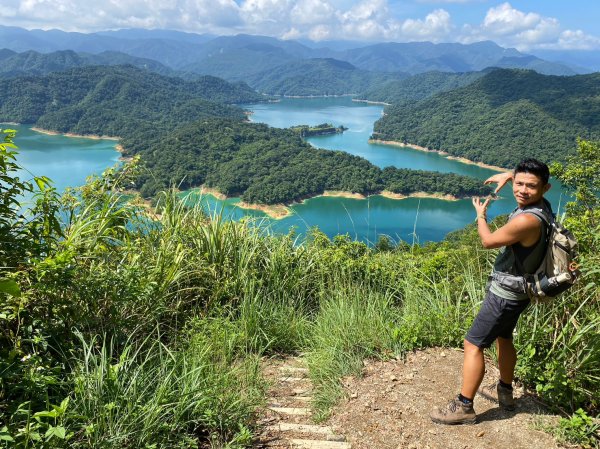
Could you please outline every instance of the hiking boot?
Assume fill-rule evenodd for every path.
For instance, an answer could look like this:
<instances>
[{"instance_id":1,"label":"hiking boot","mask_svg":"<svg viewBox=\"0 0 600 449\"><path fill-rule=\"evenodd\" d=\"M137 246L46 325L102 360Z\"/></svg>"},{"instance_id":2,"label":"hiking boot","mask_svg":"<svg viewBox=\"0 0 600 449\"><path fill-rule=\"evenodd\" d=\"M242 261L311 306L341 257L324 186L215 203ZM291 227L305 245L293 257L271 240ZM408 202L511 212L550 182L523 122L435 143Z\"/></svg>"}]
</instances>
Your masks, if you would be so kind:
<instances>
[{"instance_id":1,"label":"hiking boot","mask_svg":"<svg viewBox=\"0 0 600 449\"><path fill-rule=\"evenodd\" d=\"M429 414L433 422L441 424L476 424L476 416L472 404L465 404L457 398L453 398L445 407L440 408L436 408Z\"/></svg>"},{"instance_id":2,"label":"hiking boot","mask_svg":"<svg viewBox=\"0 0 600 449\"><path fill-rule=\"evenodd\" d=\"M479 388L478 393L485 398L496 403L499 403L500 407L506 410L511 411L515 409L515 402L513 396L513 391L503 386L499 382L495 382L495 383L485 386Z\"/></svg>"}]
</instances>

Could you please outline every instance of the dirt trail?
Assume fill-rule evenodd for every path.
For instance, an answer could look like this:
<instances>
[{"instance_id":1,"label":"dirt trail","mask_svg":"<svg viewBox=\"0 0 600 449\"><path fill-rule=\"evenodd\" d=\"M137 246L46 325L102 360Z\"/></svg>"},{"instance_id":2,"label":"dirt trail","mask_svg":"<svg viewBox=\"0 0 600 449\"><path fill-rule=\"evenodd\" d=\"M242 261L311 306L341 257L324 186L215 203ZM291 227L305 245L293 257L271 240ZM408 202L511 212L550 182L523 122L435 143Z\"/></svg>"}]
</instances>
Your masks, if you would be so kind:
<instances>
[{"instance_id":1,"label":"dirt trail","mask_svg":"<svg viewBox=\"0 0 600 449\"><path fill-rule=\"evenodd\" d=\"M541 423L555 422L559 417L549 414L534 397L524 394L523 389L515 388L517 403L515 412L503 411L495 404L480 397L476 398L474 407L479 419L476 425L448 426L431 423L429 413L433 407L443 405L459 391L462 351L435 348L409 354L405 360L395 360L384 362L366 361L361 378L350 377L343 380L347 398L335 407L329 420L321 424L321 428L306 428L307 432L291 432L281 423L311 424L308 399L310 395L310 381L290 370L287 375L292 381L281 381L282 366L290 366L290 360L269 363L265 371L268 378L276 380L273 385L271 403L283 407L302 407L306 415L283 415L271 409L264 416L265 429L258 447L271 447L280 448L305 447L341 449L518 449L555 449L561 447L552 436L536 428ZM329 446L293 444L299 439L332 440ZM489 363L484 384L497 379L497 369ZM302 359L292 359L291 366L302 367Z\"/></svg>"}]
</instances>

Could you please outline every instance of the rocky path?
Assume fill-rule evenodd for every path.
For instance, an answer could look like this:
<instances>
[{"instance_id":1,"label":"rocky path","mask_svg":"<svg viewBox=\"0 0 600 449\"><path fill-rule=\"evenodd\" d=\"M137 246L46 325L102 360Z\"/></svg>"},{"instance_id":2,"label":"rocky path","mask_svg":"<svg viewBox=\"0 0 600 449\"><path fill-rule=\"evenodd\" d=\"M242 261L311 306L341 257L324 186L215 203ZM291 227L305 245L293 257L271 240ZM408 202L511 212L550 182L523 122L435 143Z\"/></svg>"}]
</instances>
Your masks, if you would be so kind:
<instances>
[{"instance_id":1,"label":"rocky path","mask_svg":"<svg viewBox=\"0 0 600 449\"><path fill-rule=\"evenodd\" d=\"M556 449L561 447L552 436L540 429L542 425L557 421L559 417L549 414L537 400L520 389L516 389L517 406L514 412L502 411L497 405L479 397L474 402L479 421L475 425L447 426L431 423L429 413L433 406L443 405L459 391L462 351L435 348L411 353L404 360L378 361L366 361L361 377L343 378L347 398L334 409L331 418L321 425L315 425L311 418L310 404L311 384L301 358L272 361L266 365L265 374L272 382L270 404L263 417L263 432L256 447L268 448L364 449ZM496 369L489 364L484 382L494 381L497 377Z\"/></svg>"},{"instance_id":2,"label":"rocky path","mask_svg":"<svg viewBox=\"0 0 600 449\"><path fill-rule=\"evenodd\" d=\"M287 358L283 360L272 360L267 363L264 370L266 378L272 383L269 393L268 406L261 421L263 431L256 446L261 448L282 449L294 448L301 449L351 449L352 445L346 441L345 437L335 431L334 427L326 425L315 425L310 407L312 385L308 375L308 370L301 358Z\"/></svg>"}]
</instances>

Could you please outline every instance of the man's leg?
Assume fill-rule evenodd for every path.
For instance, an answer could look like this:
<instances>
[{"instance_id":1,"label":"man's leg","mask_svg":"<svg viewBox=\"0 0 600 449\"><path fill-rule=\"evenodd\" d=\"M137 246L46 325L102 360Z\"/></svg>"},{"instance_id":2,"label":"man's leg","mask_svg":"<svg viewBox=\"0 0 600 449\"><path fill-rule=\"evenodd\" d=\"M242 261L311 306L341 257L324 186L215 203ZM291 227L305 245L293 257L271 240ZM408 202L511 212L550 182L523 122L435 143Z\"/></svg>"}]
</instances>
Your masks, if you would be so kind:
<instances>
[{"instance_id":1,"label":"man's leg","mask_svg":"<svg viewBox=\"0 0 600 449\"><path fill-rule=\"evenodd\" d=\"M500 381L486 386L479 390L479 393L486 398L499 403L502 408L506 410L514 410L515 404L513 394L512 385L517 358L516 351L511 338L498 337L497 341L498 365L500 373Z\"/></svg>"},{"instance_id":2,"label":"man's leg","mask_svg":"<svg viewBox=\"0 0 600 449\"><path fill-rule=\"evenodd\" d=\"M473 406L473 399L482 380L484 375L485 367L483 353L483 349L470 342L465 339L464 344L463 375L463 383L461 393L456 398L451 400L445 407L437 407L431 412L430 417L434 422L442 424L472 424L476 422L476 416Z\"/></svg>"},{"instance_id":3,"label":"man's leg","mask_svg":"<svg viewBox=\"0 0 600 449\"><path fill-rule=\"evenodd\" d=\"M515 368L517 359L516 349L514 347L512 339L498 337L497 342L497 348L498 362L500 374L500 380L507 385L511 385L513 381Z\"/></svg>"},{"instance_id":4,"label":"man's leg","mask_svg":"<svg viewBox=\"0 0 600 449\"><path fill-rule=\"evenodd\" d=\"M466 340L464 340L463 376L463 380L461 394L468 399L473 400L478 389L483 379L485 372L484 350Z\"/></svg>"}]
</instances>

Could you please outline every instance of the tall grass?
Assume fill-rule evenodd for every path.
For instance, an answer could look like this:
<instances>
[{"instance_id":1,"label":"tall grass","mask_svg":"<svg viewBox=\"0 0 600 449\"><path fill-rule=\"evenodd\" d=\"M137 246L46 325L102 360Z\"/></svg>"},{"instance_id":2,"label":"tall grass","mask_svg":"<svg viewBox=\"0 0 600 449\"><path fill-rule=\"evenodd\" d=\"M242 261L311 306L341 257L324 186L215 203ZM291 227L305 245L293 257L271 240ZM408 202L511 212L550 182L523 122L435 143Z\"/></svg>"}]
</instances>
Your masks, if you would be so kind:
<instances>
[{"instance_id":1,"label":"tall grass","mask_svg":"<svg viewBox=\"0 0 600 449\"><path fill-rule=\"evenodd\" d=\"M402 345L397 337L396 328L400 318L400 311L394 303L394 295L384 294L357 285L340 284L337 289L331 291L323 298L311 332L308 364L315 389L313 397L313 405L317 411L317 419L325 418L331 406L342 396L341 377L360 373L365 358L380 357L398 352Z\"/></svg>"},{"instance_id":2,"label":"tall grass","mask_svg":"<svg viewBox=\"0 0 600 449\"><path fill-rule=\"evenodd\" d=\"M198 206L170 191L158 198L156 221L148 218L139 207L124 202L118 194L100 191L69 202L63 234L51 253L41 255L19 273L24 297L2 303L1 336L15 351L1 358L0 410L5 434L19 447L30 447L37 435L36 445L40 447L240 447L251 443L253 415L264 399L258 359L266 355L306 352L315 390L314 407L322 420L343 393L339 379L350 374L359 374L365 357L384 358L429 345L459 346L482 300L491 257L479 248L474 228L450 242L419 247L406 245L371 247L343 236L330 240L316 230L302 243L289 236L273 236L255 223L226 221L221 214L210 217ZM581 406L597 411L599 386L600 314L596 283L587 288L581 286L551 304L532 307L523 317L516 339L520 354L519 375L549 401L569 410Z\"/></svg>"},{"instance_id":3,"label":"tall grass","mask_svg":"<svg viewBox=\"0 0 600 449\"><path fill-rule=\"evenodd\" d=\"M150 336L140 344L127 345L122 349L117 349L111 340L93 339L87 342L82 339L82 352L74 367L74 386L69 417L72 428L81 427L82 438L73 443L73 447L132 447L197 447L198 437L220 447L232 442L249 444L251 435L250 428L256 407L260 404L263 396L261 380L257 358L247 358L235 365L225 363L228 357L219 357L229 346L231 335L219 341L192 337L183 349L174 350L161 343L159 337Z\"/></svg>"},{"instance_id":4,"label":"tall grass","mask_svg":"<svg viewBox=\"0 0 600 449\"><path fill-rule=\"evenodd\" d=\"M539 394L550 403L563 410L571 412L584 404L588 410L597 410L600 405L598 390L600 383L600 311L598 290L594 288L580 288L547 303L536 304L523 317L516 340L519 347L522 362L519 366L519 372L523 379L536 387Z\"/></svg>"}]
</instances>

